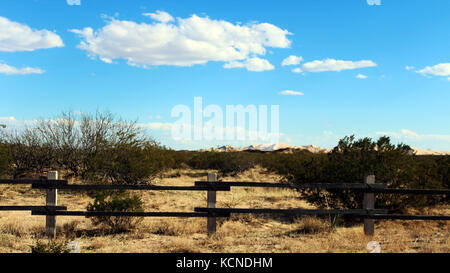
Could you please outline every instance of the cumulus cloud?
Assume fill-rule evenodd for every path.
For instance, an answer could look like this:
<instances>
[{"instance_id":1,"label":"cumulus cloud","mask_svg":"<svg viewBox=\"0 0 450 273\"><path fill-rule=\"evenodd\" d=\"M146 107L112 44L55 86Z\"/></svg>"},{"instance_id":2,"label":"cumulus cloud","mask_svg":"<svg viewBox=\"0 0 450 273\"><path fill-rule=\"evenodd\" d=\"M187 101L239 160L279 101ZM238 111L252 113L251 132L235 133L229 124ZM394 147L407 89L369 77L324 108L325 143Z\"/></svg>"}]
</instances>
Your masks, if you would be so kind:
<instances>
[{"instance_id":1,"label":"cumulus cloud","mask_svg":"<svg viewBox=\"0 0 450 273\"><path fill-rule=\"evenodd\" d=\"M226 63L223 67L228 69L233 68L245 68L250 71L259 72L263 71L272 70L274 69L274 66L268 61L267 60L256 57L252 58L248 58L245 62L234 61L229 63Z\"/></svg>"},{"instance_id":2,"label":"cumulus cloud","mask_svg":"<svg viewBox=\"0 0 450 273\"><path fill-rule=\"evenodd\" d=\"M33 30L27 25L11 21L7 18L0 16L0 52L32 51L37 49L57 47L61 47L64 46L61 38L56 34L50 31L46 30Z\"/></svg>"},{"instance_id":3,"label":"cumulus cloud","mask_svg":"<svg viewBox=\"0 0 450 273\"><path fill-rule=\"evenodd\" d=\"M81 5L81 0L67 0L67 2L66 0L67 4L72 6L73 5Z\"/></svg>"},{"instance_id":4,"label":"cumulus cloud","mask_svg":"<svg viewBox=\"0 0 450 273\"><path fill-rule=\"evenodd\" d=\"M16 75L35 74L41 74L45 72L45 71L39 68L34 68L30 67L20 68L20 69L9 65L0 63L0 74L12 75Z\"/></svg>"},{"instance_id":5,"label":"cumulus cloud","mask_svg":"<svg viewBox=\"0 0 450 273\"><path fill-rule=\"evenodd\" d=\"M384 135L391 136L398 139L417 140L430 140L441 141L450 142L450 135L432 134L420 134L407 129L403 129L399 131L401 132L376 132L377 135Z\"/></svg>"},{"instance_id":6,"label":"cumulus cloud","mask_svg":"<svg viewBox=\"0 0 450 273\"><path fill-rule=\"evenodd\" d=\"M298 65L303 59L303 57L299 56L292 55L286 58L282 61L282 66L294 65Z\"/></svg>"},{"instance_id":7,"label":"cumulus cloud","mask_svg":"<svg viewBox=\"0 0 450 273\"><path fill-rule=\"evenodd\" d=\"M301 73L304 71L300 68L296 68L291 70L293 71L291 72L296 73Z\"/></svg>"},{"instance_id":8,"label":"cumulus cloud","mask_svg":"<svg viewBox=\"0 0 450 273\"><path fill-rule=\"evenodd\" d=\"M363 74L359 74L355 77L359 79L365 79L369 77Z\"/></svg>"},{"instance_id":9,"label":"cumulus cloud","mask_svg":"<svg viewBox=\"0 0 450 273\"><path fill-rule=\"evenodd\" d=\"M90 27L70 30L83 38L78 48L86 51L91 58L97 57L104 62L111 63L116 59L124 59L131 65L143 67L164 65L181 66L189 66L206 63L210 61L218 61L227 63L227 68L238 67L246 67L255 71L267 70L271 65L267 61L257 58L257 55L265 55L267 47L278 48L289 48L291 41L286 37L292 33L268 23L253 23L245 25L235 24L222 20L214 20L207 17L200 17L196 15L186 18L178 18L172 22L172 16L166 12L158 12L146 14L156 21L149 23L145 22L141 23L119 20L113 18L102 28L95 31Z\"/></svg>"},{"instance_id":10,"label":"cumulus cloud","mask_svg":"<svg viewBox=\"0 0 450 273\"><path fill-rule=\"evenodd\" d=\"M415 68L414 66L405 66L406 71L407 70L411 70Z\"/></svg>"},{"instance_id":11,"label":"cumulus cloud","mask_svg":"<svg viewBox=\"0 0 450 273\"><path fill-rule=\"evenodd\" d=\"M325 60L317 60L303 64L302 69L303 71L314 72L334 71L338 71L361 68L377 66L375 65L377 64L370 60L352 61L337 60L329 58Z\"/></svg>"},{"instance_id":12,"label":"cumulus cloud","mask_svg":"<svg viewBox=\"0 0 450 273\"><path fill-rule=\"evenodd\" d=\"M418 73L425 75L445 76L450 76L450 63L442 63L432 66L426 66L424 69L416 71Z\"/></svg>"},{"instance_id":13,"label":"cumulus cloud","mask_svg":"<svg viewBox=\"0 0 450 273\"><path fill-rule=\"evenodd\" d=\"M144 13L143 15L151 18L154 20L164 23L170 22L174 21L174 18L168 13L163 11L159 11L159 10L155 12L157 13Z\"/></svg>"},{"instance_id":14,"label":"cumulus cloud","mask_svg":"<svg viewBox=\"0 0 450 273\"><path fill-rule=\"evenodd\" d=\"M284 95L295 95L299 96L304 95L304 93L296 91L290 90L285 90L280 92L277 94Z\"/></svg>"}]
</instances>

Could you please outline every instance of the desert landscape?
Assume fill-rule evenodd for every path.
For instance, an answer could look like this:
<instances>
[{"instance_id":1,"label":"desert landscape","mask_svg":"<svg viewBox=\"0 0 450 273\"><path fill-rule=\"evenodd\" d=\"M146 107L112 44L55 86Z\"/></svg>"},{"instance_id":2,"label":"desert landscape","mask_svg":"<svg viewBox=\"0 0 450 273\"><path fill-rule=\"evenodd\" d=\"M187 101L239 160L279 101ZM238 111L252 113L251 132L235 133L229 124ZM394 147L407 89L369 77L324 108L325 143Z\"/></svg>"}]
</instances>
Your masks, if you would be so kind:
<instances>
[{"instance_id":1,"label":"desert landscape","mask_svg":"<svg viewBox=\"0 0 450 273\"><path fill-rule=\"evenodd\" d=\"M450 1L331 0L223 1L147 0L125 1L91 0L1 0L0 5L0 257L23 256L39 257L44 255L1 255L13 253L53 254L86 253L159 253L155 255L123 255L144 256L146 266L153 263L186 272L192 270L242 272L271 269L281 272L280 265L298 266L300 253L450 253L450 62L449 49ZM338 258L347 271L352 264ZM345 256L352 260L351 255L316 255L321 256ZM383 264L371 260L365 265ZM338 263L326 262L334 269Z\"/></svg>"},{"instance_id":2,"label":"desert landscape","mask_svg":"<svg viewBox=\"0 0 450 273\"><path fill-rule=\"evenodd\" d=\"M361 221L349 224L339 223L333 226L329 218L309 216L280 218L244 214L246 215L234 215L229 219L220 219L216 235L208 237L206 233L206 218L162 218L146 217L135 230L116 234L111 234L91 224L90 219L84 217L64 216L57 216L57 236L59 241L75 241L80 244L81 252L128 253L168 252L185 253L243 252L316 253L366 253L371 251L365 247L369 241L379 241L383 253L392 253L406 252L410 253L433 252L445 253L450 251L450 223L446 221L420 221L382 220L376 221L376 232L374 237L364 235ZM0 212L0 253L30 252L30 245L34 245L38 239L44 242L48 240L45 235L45 216L32 216L29 212ZM217 198L217 207L292 208L315 208L311 204L304 200L298 192L288 189L239 188L228 192L219 192ZM146 205L145 211L192 211L194 207L204 206L206 199L206 192L142 191L141 195ZM31 190L29 186L9 186L1 185L0 190L1 205L15 205L19 204L42 205L45 199L45 191ZM204 180L207 173L216 170L196 170L184 169L168 171L155 180L155 185L193 185L195 181ZM260 167L256 167L241 173L234 177L221 177L223 181L279 181L281 177ZM61 191L59 204L67 206L69 210L83 210L91 200L86 194ZM442 205L409 211L411 213L446 215L450 214L450 205Z\"/></svg>"}]
</instances>

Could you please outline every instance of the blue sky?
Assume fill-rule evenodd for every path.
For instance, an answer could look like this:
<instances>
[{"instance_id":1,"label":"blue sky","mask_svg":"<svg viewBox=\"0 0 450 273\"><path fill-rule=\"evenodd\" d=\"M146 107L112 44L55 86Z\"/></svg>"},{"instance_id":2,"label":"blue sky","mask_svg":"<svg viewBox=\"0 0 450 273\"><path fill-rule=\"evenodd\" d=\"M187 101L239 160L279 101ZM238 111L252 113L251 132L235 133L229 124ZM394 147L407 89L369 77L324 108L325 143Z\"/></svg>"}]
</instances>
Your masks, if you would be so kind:
<instances>
[{"instance_id":1,"label":"blue sky","mask_svg":"<svg viewBox=\"0 0 450 273\"><path fill-rule=\"evenodd\" d=\"M109 111L122 117L146 125L150 135L165 145L177 149L195 149L227 144L239 146L249 145L250 141L174 141L168 129L177 119L171 116L172 107L181 104L193 107L194 97L202 97L203 105L215 104L225 109L225 105L279 105L281 141L295 145L313 144L324 147L333 147L342 136L354 134L358 137L390 135L394 143L402 142L419 148L450 151L450 32L449 1L394 0L290 1L194 1L29 0L2 0L0 5L0 123L13 127L40 118L52 118L63 110L82 112Z\"/></svg>"}]
</instances>

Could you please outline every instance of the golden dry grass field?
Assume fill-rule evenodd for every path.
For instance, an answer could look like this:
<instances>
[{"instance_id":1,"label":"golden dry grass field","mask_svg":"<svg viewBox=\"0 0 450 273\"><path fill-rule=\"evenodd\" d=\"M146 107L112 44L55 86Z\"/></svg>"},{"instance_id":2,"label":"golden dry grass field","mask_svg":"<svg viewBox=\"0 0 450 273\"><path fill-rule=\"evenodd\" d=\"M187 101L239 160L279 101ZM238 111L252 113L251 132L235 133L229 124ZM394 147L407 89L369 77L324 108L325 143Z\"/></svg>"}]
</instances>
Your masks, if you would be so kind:
<instances>
[{"instance_id":1,"label":"golden dry grass field","mask_svg":"<svg viewBox=\"0 0 450 273\"><path fill-rule=\"evenodd\" d=\"M164 252L199 252L203 253L216 252L284 252L369 252L365 247L370 240L380 242L382 252L450 252L450 223L445 221L375 221L375 237L364 236L362 223L332 228L328 219L321 219L314 217L304 217L293 219L278 219L265 216L241 215L219 220L216 234L210 237L206 236L206 218L158 218L146 217L135 231L117 234L107 234L101 229L92 225L90 219L83 217L57 216L57 230L59 240L72 239L80 243L82 252L132 253L141 252L149 253ZM30 252L30 245L35 245L37 238L45 242L45 216L32 216L30 212L10 211L0 211L0 253L23 252ZM217 207L256 208L315 208L309 204L295 191L288 189L247 188L234 188L229 192L217 192ZM182 191L140 191L146 211L187 211L192 212L194 207L204 207L206 203L206 192ZM30 186L0 185L0 205L43 205L45 201L45 192L38 190L31 190ZM195 181L204 180L209 170L191 170L187 169L168 172L153 182L157 185L193 185ZM91 200L86 194L65 191L59 191L59 205L65 205L70 210L86 210L86 206ZM221 177L225 181L279 181L281 177L257 167L233 177ZM450 206L440 206L410 212L425 214L450 214Z\"/></svg>"}]
</instances>

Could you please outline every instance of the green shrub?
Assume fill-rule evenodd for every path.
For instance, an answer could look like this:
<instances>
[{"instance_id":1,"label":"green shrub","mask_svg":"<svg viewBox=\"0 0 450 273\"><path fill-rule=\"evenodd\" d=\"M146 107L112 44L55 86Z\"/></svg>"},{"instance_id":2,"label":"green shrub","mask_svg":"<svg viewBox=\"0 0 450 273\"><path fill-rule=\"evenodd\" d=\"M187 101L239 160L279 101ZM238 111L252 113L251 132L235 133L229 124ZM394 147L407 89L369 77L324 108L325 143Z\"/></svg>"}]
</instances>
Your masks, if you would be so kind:
<instances>
[{"instance_id":1,"label":"green shrub","mask_svg":"<svg viewBox=\"0 0 450 273\"><path fill-rule=\"evenodd\" d=\"M70 253L71 249L67 249L67 245L68 241L62 241L60 242L52 240L46 243L44 243L39 240L36 240L35 245L31 245L29 246L30 248L32 253Z\"/></svg>"},{"instance_id":2,"label":"green shrub","mask_svg":"<svg viewBox=\"0 0 450 273\"><path fill-rule=\"evenodd\" d=\"M44 170L51 168L68 171L68 175L78 176L85 180L93 179L115 183L137 183L141 179L153 177L167 166L173 164L165 154L166 149L146 135L142 127L138 126L136 122L130 122L115 118L111 113L98 113L94 115L84 114L76 116L69 112L63 112L56 118L38 121L33 127L28 127L18 132L0 131L1 136L11 158L11 172L15 177L32 174L42 174ZM3 170L3 154L0 146L0 171Z\"/></svg>"},{"instance_id":3,"label":"green shrub","mask_svg":"<svg viewBox=\"0 0 450 273\"><path fill-rule=\"evenodd\" d=\"M353 136L342 138L336 147L328 154L313 154L302 152L298 152L291 154L272 154L262 160L263 166L282 175L291 182L300 184L305 183L363 183L365 175L375 174L377 183L382 183L391 188L406 188L437 189L448 188L449 162L448 156L438 160L434 157L422 157L411 154L411 148L405 144L394 145L390 143L389 137L381 137L376 141L366 138L356 140ZM363 195L350 190L301 190L309 202L325 208L361 208ZM393 194L377 194L377 199L376 207L401 210L409 206L416 207L439 203L445 199L441 196L405 195Z\"/></svg>"},{"instance_id":4,"label":"green shrub","mask_svg":"<svg viewBox=\"0 0 450 273\"><path fill-rule=\"evenodd\" d=\"M99 181L107 183L118 184L137 184L141 183L145 180L151 178L164 169L163 162L162 163L159 156L164 151L156 144L149 142L141 145L130 143L106 147L99 151L89 159L87 169L84 174L85 180Z\"/></svg>"},{"instance_id":5,"label":"green shrub","mask_svg":"<svg viewBox=\"0 0 450 273\"><path fill-rule=\"evenodd\" d=\"M100 191L95 194L95 200L87 206L87 211L127 212L143 212L143 202L138 195L133 195L125 191ZM133 229L142 221L142 217L116 216L92 216L91 219L94 225L102 226L108 228L112 233L128 231Z\"/></svg>"},{"instance_id":6,"label":"green shrub","mask_svg":"<svg viewBox=\"0 0 450 273\"><path fill-rule=\"evenodd\" d=\"M238 173L249 169L255 166L256 161L252 153L240 152L211 152L198 152L192 157L188 163L188 165L195 169L212 169L217 170L223 175L234 175Z\"/></svg>"},{"instance_id":7,"label":"green shrub","mask_svg":"<svg viewBox=\"0 0 450 273\"><path fill-rule=\"evenodd\" d=\"M326 155L322 154L315 154L308 151L295 151L291 154L275 153L271 153L265 154L261 157L260 162L261 165L270 171L283 175L288 181L295 181L298 183L312 181L317 181L320 177L325 165Z\"/></svg>"},{"instance_id":8,"label":"green shrub","mask_svg":"<svg viewBox=\"0 0 450 273\"><path fill-rule=\"evenodd\" d=\"M11 162L11 156L7 147L5 144L0 143L0 175L6 174L8 170Z\"/></svg>"},{"instance_id":9,"label":"green shrub","mask_svg":"<svg viewBox=\"0 0 450 273\"><path fill-rule=\"evenodd\" d=\"M44 143L38 131L30 128L26 128L19 133L3 133L5 144L7 148L7 154L9 154L11 171L12 175L16 177L33 173L42 173L44 169L54 166L54 151L48 143Z\"/></svg>"}]
</instances>

